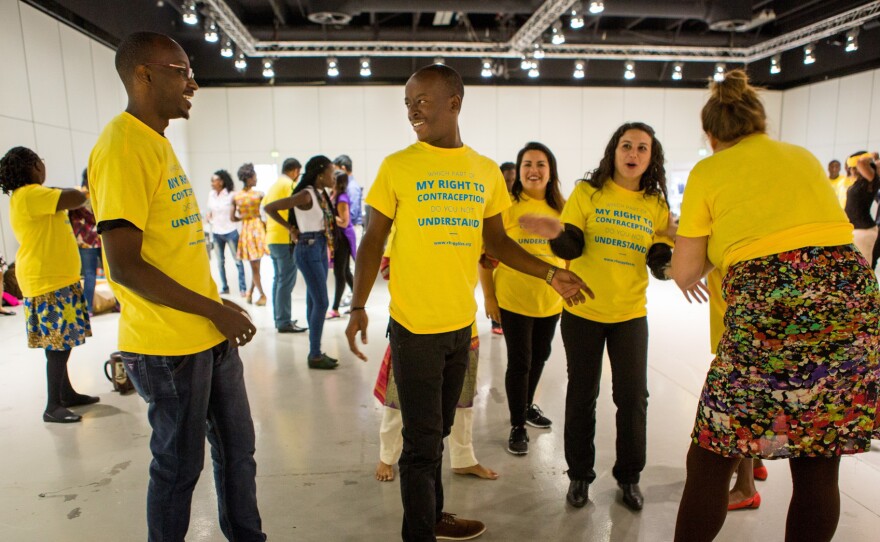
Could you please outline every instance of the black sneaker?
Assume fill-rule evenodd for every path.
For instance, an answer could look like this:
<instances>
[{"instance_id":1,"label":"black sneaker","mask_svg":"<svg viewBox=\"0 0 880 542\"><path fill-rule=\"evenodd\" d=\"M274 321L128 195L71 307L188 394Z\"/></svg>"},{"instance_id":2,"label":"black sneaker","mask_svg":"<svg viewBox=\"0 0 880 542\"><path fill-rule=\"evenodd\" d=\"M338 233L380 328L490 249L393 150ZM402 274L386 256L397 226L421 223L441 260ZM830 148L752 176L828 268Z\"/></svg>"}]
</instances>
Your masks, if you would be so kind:
<instances>
[{"instance_id":1,"label":"black sneaker","mask_svg":"<svg viewBox=\"0 0 880 542\"><path fill-rule=\"evenodd\" d=\"M512 454L517 455L524 455L528 453L528 446L529 438L525 426L513 426L511 430L508 442L507 450Z\"/></svg>"},{"instance_id":2,"label":"black sneaker","mask_svg":"<svg viewBox=\"0 0 880 542\"><path fill-rule=\"evenodd\" d=\"M443 512L440 519L435 525L435 537L439 540L470 540L479 537L486 529L485 525L481 522L474 520L458 519L455 515Z\"/></svg>"},{"instance_id":3,"label":"black sneaker","mask_svg":"<svg viewBox=\"0 0 880 542\"><path fill-rule=\"evenodd\" d=\"M526 422L527 424L537 428L547 428L552 425L552 421L543 415L543 413L537 405L533 404L528 407L526 414Z\"/></svg>"}]
</instances>

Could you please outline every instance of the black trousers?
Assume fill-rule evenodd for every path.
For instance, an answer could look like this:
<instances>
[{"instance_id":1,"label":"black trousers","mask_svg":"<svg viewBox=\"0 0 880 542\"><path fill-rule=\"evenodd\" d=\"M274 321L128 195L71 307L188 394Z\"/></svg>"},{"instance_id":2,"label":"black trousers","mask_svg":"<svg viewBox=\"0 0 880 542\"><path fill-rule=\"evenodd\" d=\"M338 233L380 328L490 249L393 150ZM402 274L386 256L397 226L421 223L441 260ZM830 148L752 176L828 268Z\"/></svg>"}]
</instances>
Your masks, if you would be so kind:
<instances>
[{"instance_id":1,"label":"black trousers","mask_svg":"<svg viewBox=\"0 0 880 542\"><path fill-rule=\"evenodd\" d=\"M568 379L564 439L569 479L590 482L594 481L596 412L604 349L607 343L612 375L612 395L616 408L616 460L612 473L619 483L637 483L646 461L647 359L647 345L648 333L646 317L610 324L595 322L564 311L561 320L561 330L568 366Z\"/></svg>"},{"instance_id":2,"label":"black trousers","mask_svg":"<svg viewBox=\"0 0 880 542\"><path fill-rule=\"evenodd\" d=\"M510 415L511 426L521 426L525 424L525 416L528 406L534 402L534 395L545 364L551 353L551 344L555 333L559 315L541 318L531 317L501 309L501 319L508 356L508 363L505 378L505 384Z\"/></svg>"},{"instance_id":3,"label":"black trousers","mask_svg":"<svg viewBox=\"0 0 880 542\"><path fill-rule=\"evenodd\" d=\"M351 250L348 240L337 237L335 241L333 261L333 267L335 283L335 289L334 302L332 306L333 310L338 311L345 290L346 284L353 289L353 276L350 266Z\"/></svg>"},{"instance_id":4,"label":"black trousers","mask_svg":"<svg viewBox=\"0 0 880 542\"><path fill-rule=\"evenodd\" d=\"M471 326L456 331L434 334L414 334L392 319L389 324L392 367L397 386L403 423L403 450L399 461L401 493L404 511L402 537L406 542L435 540L434 528L444 505L441 471L443 440L450 432L467 367L471 335Z\"/></svg>"}]
</instances>

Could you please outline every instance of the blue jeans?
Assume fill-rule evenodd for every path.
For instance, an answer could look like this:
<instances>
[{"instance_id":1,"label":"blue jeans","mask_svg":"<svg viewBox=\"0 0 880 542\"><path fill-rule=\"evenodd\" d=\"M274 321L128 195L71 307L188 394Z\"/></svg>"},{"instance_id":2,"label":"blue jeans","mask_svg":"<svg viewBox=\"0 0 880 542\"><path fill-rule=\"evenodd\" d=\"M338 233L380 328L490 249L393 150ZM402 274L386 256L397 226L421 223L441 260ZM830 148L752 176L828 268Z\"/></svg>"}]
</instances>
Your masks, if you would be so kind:
<instances>
[{"instance_id":1,"label":"blue jeans","mask_svg":"<svg viewBox=\"0 0 880 542\"><path fill-rule=\"evenodd\" d=\"M218 258L219 274L221 282L221 290L225 292L229 291L225 269L225 248L228 243L229 249L236 266L238 274L239 291L243 292L247 290L245 279L245 273L243 264L237 256L237 250L239 239L238 231L234 230L227 234L213 234L215 246L217 251Z\"/></svg>"},{"instance_id":2,"label":"blue jeans","mask_svg":"<svg viewBox=\"0 0 880 542\"><path fill-rule=\"evenodd\" d=\"M92 313L92 309L96 280L96 271L101 255L101 248L84 248L80 247L79 252L81 259L81 272L84 281L83 292L86 301L88 313Z\"/></svg>"},{"instance_id":3,"label":"blue jeans","mask_svg":"<svg viewBox=\"0 0 880 542\"><path fill-rule=\"evenodd\" d=\"M288 244L268 244L268 246L274 269L273 290L273 306L276 329L290 325L291 319L291 299L292 291L295 285L297 269L294 256L294 245Z\"/></svg>"},{"instance_id":4,"label":"blue jeans","mask_svg":"<svg viewBox=\"0 0 880 542\"><path fill-rule=\"evenodd\" d=\"M221 529L228 541L265 541L256 499L255 433L243 377L243 367L237 349L224 342L208 350L186 356L160 356L122 352L125 369L137 391L149 405L148 418L153 430L149 446L153 455L147 497L148 541L183 541L189 525L192 494L204 464L205 437L210 442Z\"/></svg>"},{"instance_id":5,"label":"blue jeans","mask_svg":"<svg viewBox=\"0 0 880 542\"><path fill-rule=\"evenodd\" d=\"M434 541L434 527L444 508L444 497L441 475L443 440L450 433L457 403L461 394L469 357L471 326L454 331L432 334L414 334L391 318L389 326L392 368L397 386L403 425L403 449L399 461L401 494L404 512L401 538L406 542Z\"/></svg>"},{"instance_id":6,"label":"blue jeans","mask_svg":"<svg viewBox=\"0 0 880 542\"><path fill-rule=\"evenodd\" d=\"M306 283L307 293L306 311L309 328L309 341L310 345L309 358L313 359L322 355L321 340L324 322L329 303L327 288L327 281L329 265L326 239L323 232L310 232L301 234L294 251L296 264Z\"/></svg>"}]
</instances>

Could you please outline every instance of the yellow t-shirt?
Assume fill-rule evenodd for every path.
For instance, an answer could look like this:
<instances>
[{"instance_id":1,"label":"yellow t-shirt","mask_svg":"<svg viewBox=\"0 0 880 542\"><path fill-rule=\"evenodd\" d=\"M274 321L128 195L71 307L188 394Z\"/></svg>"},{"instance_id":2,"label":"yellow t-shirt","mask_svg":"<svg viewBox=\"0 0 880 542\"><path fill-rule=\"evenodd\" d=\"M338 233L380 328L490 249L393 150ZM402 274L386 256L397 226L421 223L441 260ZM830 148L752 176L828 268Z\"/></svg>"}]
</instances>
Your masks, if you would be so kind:
<instances>
[{"instance_id":1,"label":"yellow t-shirt","mask_svg":"<svg viewBox=\"0 0 880 542\"><path fill-rule=\"evenodd\" d=\"M585 246L583 254L571 261L570 270L580 276L595 293L595 299L587 298L584 303L562 309L587 319L604 323L617 323L645 316L646 312L648 278L646 256L651 246L656 243L674 244L664 233L668 227L669 211L667 204L658 196L645 196L643 191L630 191L609 180L598 190L586 182L578 183L563 210L561 221L574 225L584 232Z\"/></svg>"},{"instance_id":2,"label":"yellow t-shirt","mask_svg":"<svg viewBox=\"0 0 880 542\"><path fill-rule=\"evenodd\" d=\"M62 190L35 184L29 184L13 190L10 202L10 219L14 236L20 245L16 254L16 276L23 295L32 298L79 282L81 266L77 243L66 210L55 212Z\"/></svg>"},{"instance_id":3,"label":"yellow t-shirt","mask_svg":"<svg viewBox=\"0 0 880 542\"><path fill-rule=\"evenodd\" d=\"M448 332L466 327L473 322L477 307L474 292L477 281L477 265L481 253L483 220L498 214L511 205L505 184L497 164L466 146L453 149L436 148L421 141L385 158L366 199L371 208L394 220L396 230L390 253L392 267L389 288L391 294L390 315L410 332L421 334Z\"/></svg>"},{"instance_id":4,"label":"yellow t-shirt","mask_svg":"<svg viewBox=\"0 0 880 542\"><path fill-rule=\"evenodd\" d=\"M283 173L274 184L268 190L262 201L263 206L283 198L291 196L294 186L294 181ZM270 217L266 223L266 244L290 244L290 233L279 223ZM282 216L289 211L282 211Z\"/></svg>"},{"instance_id":5,"label":"yellow t-shirt","mask_svg":"<svg viewBox=\"0 0 880 542\"><path fill-rule=\"evenodd\" d=\"M731 264L809 246L833 246L852 243L852 227L837 200L820 162L807 150L797 146L772 140L766 134L756 134L745 138L735 145L700 161L691 172L684 194L678 235L686 237L708 237L708 258L724 275Z\"/></svg>"},{"instance_id":6,"label":"yellow t-shirt","mask_svg":"<svg viewBox=\"0 0 880 542\"><path fill-rule=\"evenodd\" d=\"M501 262L493 273L496 295L500 307L511 312L531 317L541 318L560 314L564 302L557 292L543 279L516 271ZM530 254L557 267L564 267L565 261L553 254L547 239L527 232L519 226L519 218L527 213L560 218L560 213L548 205L545 199L538 200L529 198L526 194L520 194L520 201L511 198L512 206L502 213L505 230L508 236L515 241Z\"/></svg>"},{"instance_id":7,"label":"yellow t-shirt","mask_svg":"<svg viewBox=\"0 0 880 542\"><path fill-rule=\"evenodd\" d=\"M211 277L201 215L192 188L168 140L128 113L122 113L113 119L104 129L91 153L88 165L89 181L97 222L121 219L127 220L143 232L142 258L186 288L220 302L217 286ZM208 319L149 301L113 281L113 268L108 268L107 276L120 303L122 312L119 322L119 350L149 355L185 355L204 351L222 342L226 339Z\"/></svg>"}]
</instances>

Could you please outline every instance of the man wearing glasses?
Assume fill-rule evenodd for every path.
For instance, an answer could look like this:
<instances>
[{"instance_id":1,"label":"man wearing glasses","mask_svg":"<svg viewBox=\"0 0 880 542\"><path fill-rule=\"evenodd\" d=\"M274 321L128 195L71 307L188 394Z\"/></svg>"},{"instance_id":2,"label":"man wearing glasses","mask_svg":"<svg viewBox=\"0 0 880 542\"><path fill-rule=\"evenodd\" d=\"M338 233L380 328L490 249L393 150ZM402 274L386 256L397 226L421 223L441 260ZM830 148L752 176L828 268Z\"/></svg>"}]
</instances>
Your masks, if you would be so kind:
<instances>
[{"instance_id":1,"label":"man wearing glasses","mask_svg":"<svg viewBox=\"0 0 880 542\"><path fill-rule=\"evenodd\" d=\"M172 118L189 118L190 101L198 88L184 50L167 36L140 31L125 38L116 52L116 67L128 95L128 107L105 127L91 154L88 168L94 208L102 240L110 281L123 309L119 322L119 345L126 370L140 395L149 403L148 418L153 430L150 446L153 455L147 499L148 538L152 541L183 541L188 529L192 493L203 467L205 437L211 444L221 529L228 540L265 541L256 500L255 436L238 349L251 340L256 330L246 313L234 303L221 299L211 276L199 209L188 179L163 132Z\"/></svg>"}]
</instances>

